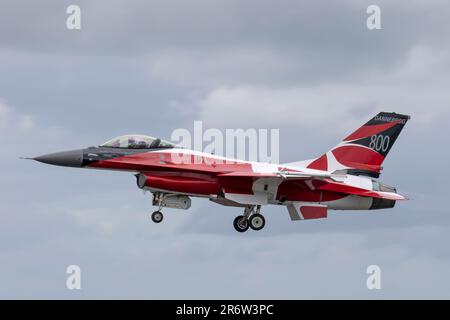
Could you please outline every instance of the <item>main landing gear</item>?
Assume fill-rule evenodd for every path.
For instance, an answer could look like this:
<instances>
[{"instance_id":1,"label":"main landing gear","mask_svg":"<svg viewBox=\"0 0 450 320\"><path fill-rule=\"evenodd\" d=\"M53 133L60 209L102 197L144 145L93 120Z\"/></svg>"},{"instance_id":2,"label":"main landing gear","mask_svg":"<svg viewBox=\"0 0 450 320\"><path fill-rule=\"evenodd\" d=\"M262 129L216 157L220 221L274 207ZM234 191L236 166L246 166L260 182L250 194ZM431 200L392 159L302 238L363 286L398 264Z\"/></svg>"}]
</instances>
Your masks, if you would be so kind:
<instances>
[{"instance_id":1,"label":"main landing gear","mask_svg":"<svg viewBox=\"0 0 450 320\"><path fill-rule=\"evenodd\" d=\"M236 231L241 232L245 232L250 228L256 231L263 229L265 225L265 220L264 216L260 214L260 205L255 206L250 206L246 207L242 216L237 216L234 220L233 225Z\"/></svg>"}]
</instances>

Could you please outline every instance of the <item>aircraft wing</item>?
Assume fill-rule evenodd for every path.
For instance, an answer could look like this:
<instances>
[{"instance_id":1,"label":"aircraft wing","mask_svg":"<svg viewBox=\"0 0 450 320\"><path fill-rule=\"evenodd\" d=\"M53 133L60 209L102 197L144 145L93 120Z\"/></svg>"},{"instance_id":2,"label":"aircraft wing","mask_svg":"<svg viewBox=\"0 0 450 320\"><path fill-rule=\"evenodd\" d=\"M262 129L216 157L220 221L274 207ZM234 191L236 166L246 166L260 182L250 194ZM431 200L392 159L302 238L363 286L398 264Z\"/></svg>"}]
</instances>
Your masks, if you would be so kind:
<instances>
[{"instance_id":1,"label":"aircraft wing","mask_svg":"<svg viewBox=\"0 0 450 320\"><path fill-rule=\"evenodd\" d=\"M276 173L258 173L246 171L238 172L221 173L216 176L223 177L244 177L267 178L280 178L284 180L307 180L316 179L320 180L328 178L337 181L344 181L345 175L334 174L324 173L313 173L315 174L308 173L296 172L280 171Z\"/></svg>"},{"instance_id":2,"label":"aircraft wing","mask_svg":"<svg viewBox=\"0 0 450 320\"><path fill-rule=\"evenodd\" d=\"M374 191L349 185L341 182L345 180L345 176L332 173L313 173L315 174L296 172L289 172L281 171L277 173L265 173L243 172L234 172L217 174L221 177L243 177L266 178L278 178L284 180L320 180L323 184L316 189L320 190L329 191L375 198L394 200L405 200L406 198L399 194L392 192Z\"/></svg>"}]
</instances>

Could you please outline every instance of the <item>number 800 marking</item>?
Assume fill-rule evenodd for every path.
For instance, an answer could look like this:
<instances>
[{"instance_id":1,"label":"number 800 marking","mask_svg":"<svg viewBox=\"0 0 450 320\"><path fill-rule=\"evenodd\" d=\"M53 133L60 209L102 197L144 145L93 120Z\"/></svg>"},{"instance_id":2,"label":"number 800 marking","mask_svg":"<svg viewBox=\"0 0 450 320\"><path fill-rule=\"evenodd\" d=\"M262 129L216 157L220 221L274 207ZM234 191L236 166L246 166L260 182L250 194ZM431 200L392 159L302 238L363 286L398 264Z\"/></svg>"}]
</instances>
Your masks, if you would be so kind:
<instances>
[{"instance_id":1,"label":"number 800 marking","mask_svg":"<svg viewBox=\"0 0 450 320\"><path fill-rule=\"evenodd\" d=\"M390 142L390 138L389 136L377 135L372 135L371 138L370 142L369 147L370 148L376 151L380 151L385 152L388 150Z\"/></svg>"}]
</instances>

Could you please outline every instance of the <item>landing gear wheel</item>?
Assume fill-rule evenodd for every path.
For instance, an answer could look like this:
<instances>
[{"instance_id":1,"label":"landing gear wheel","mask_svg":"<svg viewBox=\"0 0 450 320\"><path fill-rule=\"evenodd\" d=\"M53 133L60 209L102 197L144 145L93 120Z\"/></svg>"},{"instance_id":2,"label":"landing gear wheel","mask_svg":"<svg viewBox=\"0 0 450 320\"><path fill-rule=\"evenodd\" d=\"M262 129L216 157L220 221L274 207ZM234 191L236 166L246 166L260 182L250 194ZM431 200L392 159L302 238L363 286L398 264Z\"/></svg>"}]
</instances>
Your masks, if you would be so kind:
<instances>
[{"instance_id":1,"label":"landing gear wheel","mask_svg":"<svg viewBox=\"0 0 450 320\"><path fill-rule=\"evenodd\" d=\"M152 213L151 218L154 223L158 223L162 222L163 218L163 214L159 211L156 211Z\"/></svg>"},{"instance_id":2,"label":"landing gear wheel","mask_svg":"<svg viewBox=\"0 0 450 320\"><path fill-rule=\"evenodd\" d=\"M249 220L249 224L252 229L257 231L263 229L265 225L265 219L263 215L259 214L256 213L251 216Z\"/></svg>"},{"instance_id":3,"label":"landing gear wheel","mask_svg":"<svg viewBox=\"0 0 450 320\"><path fill-rule=\"evenodd\" d=\"M248 230L249 227L249 223L245 216L237 216L234 220L233 225L236 231L240 232L244 232Z\"/></svg>"}]
</instances>

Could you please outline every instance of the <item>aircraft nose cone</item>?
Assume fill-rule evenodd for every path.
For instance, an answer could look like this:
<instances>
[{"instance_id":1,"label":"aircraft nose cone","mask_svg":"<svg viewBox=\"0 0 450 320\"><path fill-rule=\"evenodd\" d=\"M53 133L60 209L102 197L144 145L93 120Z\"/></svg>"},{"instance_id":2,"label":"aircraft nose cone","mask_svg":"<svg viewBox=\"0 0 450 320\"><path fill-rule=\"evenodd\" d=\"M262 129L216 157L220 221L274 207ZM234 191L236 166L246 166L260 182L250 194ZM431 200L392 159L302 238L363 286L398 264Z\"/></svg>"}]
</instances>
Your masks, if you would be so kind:
<instances>
[{"instance_id":1,"label":"aircraft nose cone","mask_svg":"<svg viewBox=\"0 0 450 320\"><path fill-rule=\"evenodd\" d=\"M53 153L44 155L34 158L34 160L44 163L53 165L69 167L81 167L83 159L83 150L73 150L62 152Z\"/></svg>"}]
</instances>

